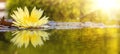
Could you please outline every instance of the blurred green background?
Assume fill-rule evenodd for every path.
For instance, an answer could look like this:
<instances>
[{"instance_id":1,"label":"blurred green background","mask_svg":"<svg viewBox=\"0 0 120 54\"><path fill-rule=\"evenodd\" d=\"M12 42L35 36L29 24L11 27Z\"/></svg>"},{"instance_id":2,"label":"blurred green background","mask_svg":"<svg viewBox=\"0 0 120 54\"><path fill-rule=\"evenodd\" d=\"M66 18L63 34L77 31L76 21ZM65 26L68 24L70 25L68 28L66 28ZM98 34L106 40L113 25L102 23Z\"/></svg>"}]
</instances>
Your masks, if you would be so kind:
<instances>
[{"instance_id":1,"label":"blurred green background","mask_svg":"<svg viewBox=\"0 0 120 54\"><path fill-rule=\"evenodd\" d=\"M7 9L9 17L10 19L10 14L12 14L14 9L15 11L17 7L21 7L24 8L22 7L27 6L29 9L30 10L35 6L39 9L40 7L43 11L44 9L44 15L45 15L51 18L48 19L55 21L59 21L64 22L64 21L69 22L84 22L89 21L97 23L101 22L107 24L119 24L120 21L118 20L110 20L110 17L112 16L108 16L104 11L98 10L94 10L94 6L92 2L94 0L9 0L5 1L7 2ZM119 19L120 15L119 17L120 13L115 13L115 19Z\"/></svg>"}]
</instances>

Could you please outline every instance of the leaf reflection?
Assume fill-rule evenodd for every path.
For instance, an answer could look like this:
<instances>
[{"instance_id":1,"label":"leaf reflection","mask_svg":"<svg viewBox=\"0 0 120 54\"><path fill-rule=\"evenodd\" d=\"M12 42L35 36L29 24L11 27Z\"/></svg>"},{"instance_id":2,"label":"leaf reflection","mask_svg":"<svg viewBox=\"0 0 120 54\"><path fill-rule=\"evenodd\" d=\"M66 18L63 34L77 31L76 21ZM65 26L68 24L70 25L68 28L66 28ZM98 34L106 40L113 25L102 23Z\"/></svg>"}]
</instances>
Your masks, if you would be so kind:
<instances>
[{"instance_id":1,"label":"leaf reflection","mask_svg":"<svg viewBox=\"0 0 120 54\"><path fill-rule=\"evenodd\" d=\"M49 33L46 32L41 30L23 30L21 31L17 31L13 32L13 36L15 36L11 39L11 43L12 42L19 47L23 47L21 46L25 45L25 49L30 43L35 47L38 45L40 46L44 44L43 42L47 40L49 40Z\"/></svg>"}]
</instances>

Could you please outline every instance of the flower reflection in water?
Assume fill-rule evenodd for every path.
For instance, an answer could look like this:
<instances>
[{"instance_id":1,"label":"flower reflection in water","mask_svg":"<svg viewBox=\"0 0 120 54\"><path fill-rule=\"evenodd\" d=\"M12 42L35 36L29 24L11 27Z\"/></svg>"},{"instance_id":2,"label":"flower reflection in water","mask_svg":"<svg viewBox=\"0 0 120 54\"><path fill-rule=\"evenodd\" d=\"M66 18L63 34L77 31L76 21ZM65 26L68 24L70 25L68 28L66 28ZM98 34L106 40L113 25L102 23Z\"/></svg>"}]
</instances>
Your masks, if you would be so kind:
<instances>
[{"instance_id":1,"label":"flower reflection in water","mask_svg":"<svg viewBox=\"0 0 120 54\"><path fill-rule=\"evenodd\" d=\"M19 47L23 47L21 46L25 45L25 49L29 44L31 41L31 43L35 48L38 44L40 46L44 44L43 41L49 40L49 33L45 32L46 31L36 30L23 30L21 31L15 31L13 34L14 37L11 39L11 43L12 42Z\"/></svg>"}]
</instances>

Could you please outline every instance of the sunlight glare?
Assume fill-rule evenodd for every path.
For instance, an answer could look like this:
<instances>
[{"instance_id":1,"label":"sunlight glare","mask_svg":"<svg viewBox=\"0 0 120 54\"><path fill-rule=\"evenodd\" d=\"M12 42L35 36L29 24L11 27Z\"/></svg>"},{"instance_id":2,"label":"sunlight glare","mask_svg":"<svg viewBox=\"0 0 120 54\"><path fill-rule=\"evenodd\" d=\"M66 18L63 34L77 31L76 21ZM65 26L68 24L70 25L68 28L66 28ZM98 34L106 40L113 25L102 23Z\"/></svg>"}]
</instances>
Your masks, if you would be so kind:
<instances>
[{"instance_id":1,"label":"sunlight glare","mask_svg":"<svg viewBox=\"0 0 120 54\"><path fill-rule=\"evenodd\" d=\"M120 4L120 0L93 0L93 10L98 11L102 11L102 13L104 13L108 16L109 20L114 20L112 19L117 20L118 20L118 19L117 15L120 10L120 6L119 2Z\"/></svg>"},{"instance_id":2,"label":"sunlight glare","mask_svg":"<svg viewBox=\"0 0 120 54\"><path fill-rule=\"evenodd\" d=\"M95 4L97 8L107 11L105 10L116 9L119 7L119 2L118 4L117 0L95 0Z\"/></svg>"}]
</instances>

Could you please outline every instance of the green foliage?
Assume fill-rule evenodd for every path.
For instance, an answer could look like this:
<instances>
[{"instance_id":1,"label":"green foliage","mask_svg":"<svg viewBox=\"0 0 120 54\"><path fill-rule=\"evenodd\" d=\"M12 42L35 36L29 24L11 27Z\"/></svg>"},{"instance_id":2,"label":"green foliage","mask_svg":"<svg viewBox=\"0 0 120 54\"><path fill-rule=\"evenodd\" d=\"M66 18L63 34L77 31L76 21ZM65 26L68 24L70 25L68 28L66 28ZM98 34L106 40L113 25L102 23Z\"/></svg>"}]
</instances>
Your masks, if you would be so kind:
<instances>
[{"instance_id":1,"label":"green foliage","mask_svg":"<svg viewBox=\"0 0 120 54\"><path fill-rule=\"evenodd\" d=\"M80 17L80 9L79 11L80 7L79 0L77 1L78 0L73 1L75 0L8 0L7 3L7 9L9 13L9 15L13 13L13 10L16 10L17 7L22 7L27 6L30 10L35 6L39 9L40 8L46 12L44 14L50 17L50 20L61 21L72 21L76 20L77 17Z\"/></svg>"}]
</instances>

